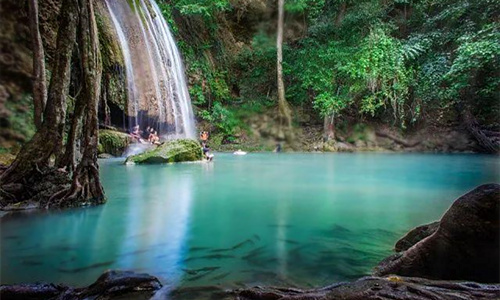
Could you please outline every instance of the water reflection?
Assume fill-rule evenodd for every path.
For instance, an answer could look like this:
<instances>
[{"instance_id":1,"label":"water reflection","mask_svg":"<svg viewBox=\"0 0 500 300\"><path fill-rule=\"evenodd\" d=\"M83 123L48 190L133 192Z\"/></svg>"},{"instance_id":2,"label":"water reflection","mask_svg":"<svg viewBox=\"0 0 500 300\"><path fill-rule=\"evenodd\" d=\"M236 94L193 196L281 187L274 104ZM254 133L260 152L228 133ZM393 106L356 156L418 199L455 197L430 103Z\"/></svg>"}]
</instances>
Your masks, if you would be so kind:
<instances>
[{"instance_id":1,"label":"water reflection","mask_svg":"<svg viewBox=\"0 0 500 300\"><path fill-rule=\"evenodd\" d=\"M189 172L179 173L167 168L151 172L146 168L138 166L124 166L116 162L102 168L102 176L111 180L105 183L107 196L111 196L107 205L85 209L77 209L60 212L35 212L28 214L12 214L4 216L1 220L1 261L2 283L24 282L41 280L81 285L91 283L106 269L117 268L154 273L172 283L178 282L182 274L181 268L186 249L186 239L188 235L189 217L192 200L192 176Z\"/></svg>"},{"instance_id":2,"label":"water reflection","mask_svg":"<svg viewBox=\"0 0 500 300\"><path fill-rule=\"evenodd\" d=\"M130 237L123 241L119 264L121 268L133 268L139 266L145 271L155 270L157 275L168 279L169 282L178 282L182 274L181 268L185 250L185 245L188 234L189 217L192 200L192 177L189 172L177 174L173 177L173 172L167 168L162 168L153 172L148 172L145 166L132 166L127 168L129 182L127 186L132 197L129 202L128 210L126 218L128 220L127 231Z\"/></svg>"}]
</instances>

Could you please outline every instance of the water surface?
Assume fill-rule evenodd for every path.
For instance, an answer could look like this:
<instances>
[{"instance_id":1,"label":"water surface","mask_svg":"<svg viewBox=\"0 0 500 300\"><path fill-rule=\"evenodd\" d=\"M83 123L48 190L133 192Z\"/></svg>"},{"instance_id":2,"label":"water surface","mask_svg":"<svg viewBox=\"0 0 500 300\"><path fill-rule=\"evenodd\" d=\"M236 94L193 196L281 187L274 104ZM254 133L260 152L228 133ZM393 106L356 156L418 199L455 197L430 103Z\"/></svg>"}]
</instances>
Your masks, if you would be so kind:
<instances>
[{"instance_id":1,"label":"water surface","mask_svg":"<svg viewBox=\"0 0 500 300\"><path fill-rule=\"evenodd\" d=\"M2 284L41 281L71 284L80 286L92 283L105 269L125 269L150 273L175 286L218 285L232 287L248 284L273 284L306 287L322 285L366 275L381 259L390 254L394 244L406 231L418 225L439 219L455 198L479 184L499 181L500 160L493 156L471 155L393 154L250 154L243 157L217 153L214 163L192 163L156 166L124 166L121 160L101 160L101 177L108 199L107 205L84 209L7 215L1 218L1 267L0 280Z\"/></svg>"}]
</instances>

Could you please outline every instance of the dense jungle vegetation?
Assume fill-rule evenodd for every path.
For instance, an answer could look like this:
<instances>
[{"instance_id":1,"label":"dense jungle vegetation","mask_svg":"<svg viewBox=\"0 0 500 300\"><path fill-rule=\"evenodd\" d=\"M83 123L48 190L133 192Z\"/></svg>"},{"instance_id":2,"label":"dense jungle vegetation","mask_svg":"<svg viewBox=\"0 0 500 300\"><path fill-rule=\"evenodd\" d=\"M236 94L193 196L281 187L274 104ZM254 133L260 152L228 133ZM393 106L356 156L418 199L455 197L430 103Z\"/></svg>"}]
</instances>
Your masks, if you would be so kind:
<instances>
[{"instance_id":1,"label":"dense jungle vegetation","mask_svg":"<svg viewBox=\"0 0 500 300\"><path fill-rule=\"evenodd\" d=\"M284 53L286 99L295 108L303 108L321 121L320 117L325 117L329 122L341 125L346 120L363 120L387 124L405 131L430 123L443 124L460 120L460 113L470 111L483 126L493 129L498 127L498 113L500 33L498 20L499 2L492 0L435 1L431 0L287 0L285 6L286 11ZM190 77L191 95L199 118L210 123L214 129L230 139L246 126L242 120L245 116L261 112L276 105L276 3L263 1L195 0L169 0L163 2L162 9L178 37Z\"/></svg>"}]
</instances>

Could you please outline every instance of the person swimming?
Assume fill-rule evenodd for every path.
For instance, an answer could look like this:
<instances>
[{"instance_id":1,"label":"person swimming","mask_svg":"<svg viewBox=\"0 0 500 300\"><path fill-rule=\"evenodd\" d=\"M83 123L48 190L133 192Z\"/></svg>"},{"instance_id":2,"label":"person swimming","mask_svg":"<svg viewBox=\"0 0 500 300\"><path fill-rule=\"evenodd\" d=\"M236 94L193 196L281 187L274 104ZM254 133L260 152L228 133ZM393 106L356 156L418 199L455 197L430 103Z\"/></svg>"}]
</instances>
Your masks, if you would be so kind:
<instances>
[{"instance_id":1,"label":"person swimming","mask_svg":"<svg viewBox=\"0 0 500 300\"><path fill-rule=\"evenodd\" d=\"M240 149L236 150L238 151L233 152L234 155L245 155L248 153L244 151L243 151Z\"/></svg>"}]
</instances>

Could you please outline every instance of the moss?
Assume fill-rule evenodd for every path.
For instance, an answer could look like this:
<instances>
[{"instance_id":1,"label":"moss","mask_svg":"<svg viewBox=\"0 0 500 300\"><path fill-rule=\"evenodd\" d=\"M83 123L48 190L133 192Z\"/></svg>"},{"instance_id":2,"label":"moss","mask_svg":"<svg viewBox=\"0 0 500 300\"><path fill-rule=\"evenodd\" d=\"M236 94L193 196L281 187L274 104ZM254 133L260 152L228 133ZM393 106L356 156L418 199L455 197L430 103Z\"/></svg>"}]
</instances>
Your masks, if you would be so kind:
<instances>
[{"instance_id":1,"label":"moss","mask_svg":"<svg viewBox=\"0 0 500 300\"><path fill-rule=\"evenodd\" d=\"M0 165L4 165L7 166L11 164L15 159L16 156L10 153L0 153Z\"/></svg>"},{"instance_id":2,"label":"moss","mask_svg":"<svg viewBox=\"0 0 500 300\"><path fill-rule=\"evenodd\" d=\"M4 119L0 117L0 121L4 122L7 126L0 128L0 136L4 136L5 140L13 142L14 141L23 143L31 139L36 131L33 119L33 102L30 94L23 94L18 100L11 98L7 101L6 101L4 109L6 113ZM2 146L12 146L12 143L7 143Z\"/></svg>"},{"instance_id":3,"label":"moss","mask_svg":"<svg viewBox=\"0 0 500 300\"><path fill-rule=\"evenodd\" d=\"M108 130L99 130L99 135L98 154L105 153L111 154L115 156L120 156L132 141L131 137L128 134L116 131Z\"/></svg>"},{"instance_id":4,"label":"moss","mask_svg":"<svg viewBox=\"0 0 500 300\"><path fill-rule=\"evenodd\" d=\"M146 152L138 155L130 156L125 163L146 164L151 164L168 163L190 161L198 161L202 159L203 154L200 146L197 141L185 139L186 140L180 140L168 141L152 150Z\"/></svg>"},{"instance_id":5,"label":"moss","mask_svg":"<svg viewBox=\"0 0 500 300\"><path fill-rule=\"evenodd\" d=\"M346 140L350 143L354 143L359 140L360 141L364 141L365 143L368 139L368 127L366 124L358 123L353 126L352 131L350 135Z\"/></svg>"}]
</instances>

